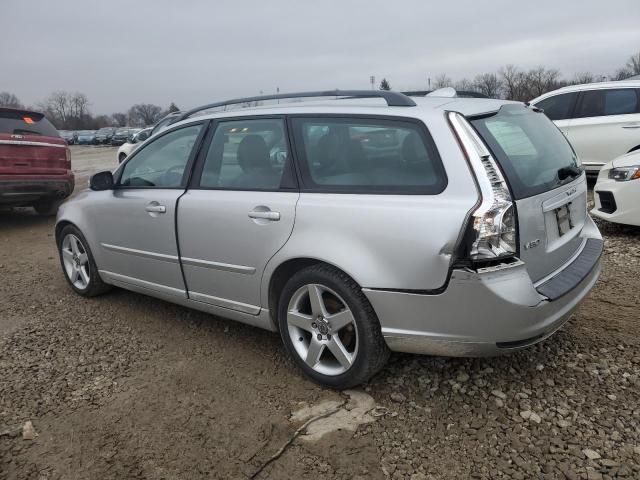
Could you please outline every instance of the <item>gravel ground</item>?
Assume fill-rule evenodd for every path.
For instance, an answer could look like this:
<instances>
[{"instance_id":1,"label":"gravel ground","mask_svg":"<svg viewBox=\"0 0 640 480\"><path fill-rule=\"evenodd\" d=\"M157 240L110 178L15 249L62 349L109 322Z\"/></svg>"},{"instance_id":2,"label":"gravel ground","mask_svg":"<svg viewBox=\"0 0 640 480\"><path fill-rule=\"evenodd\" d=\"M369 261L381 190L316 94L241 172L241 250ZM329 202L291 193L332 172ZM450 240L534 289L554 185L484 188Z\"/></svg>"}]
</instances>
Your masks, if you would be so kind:
<instances>
[{"instance_id":1,"label":"gravel ground","mask_svg":"<svg viewBox=\"0 0 640 480\"><path fill-rule=\"evenodd\" d=\"M277 335L118 289L97 299L83 299L72 293L63 280L53 242L51 220L43 220L27 210L0 213L0 450L0 479L248 478L292 436L302 421L290 421L290 414L304 406L342 405L349 397L305 381L285 358ZM640 229L601 225L605 238L604 272L594 291L562 330L539 346L508 356L484 359L454 359L394 354L387 368L361 389L364 404L377 406L354 432L345 426L314 441L295 440L258 478L368 479L539 478L581 479L640 478L640 314ZM93 171L116 166L114 149L74 148L74 166L81 178ZM347 403L342 412L359 410Z\"/></svg>"}]
</instances>

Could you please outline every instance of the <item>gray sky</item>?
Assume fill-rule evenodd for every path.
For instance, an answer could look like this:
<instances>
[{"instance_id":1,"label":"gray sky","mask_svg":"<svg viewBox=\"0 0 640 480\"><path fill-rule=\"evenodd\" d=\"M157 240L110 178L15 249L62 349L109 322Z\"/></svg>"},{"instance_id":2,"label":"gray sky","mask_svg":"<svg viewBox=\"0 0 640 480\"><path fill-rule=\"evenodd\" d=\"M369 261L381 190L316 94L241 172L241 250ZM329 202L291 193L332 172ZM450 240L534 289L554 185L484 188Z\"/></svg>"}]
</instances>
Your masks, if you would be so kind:
<instances>
[{"instance_id":1,"label":"gray sky","mask_svg":"<svg viewBox=\"0 0 640 480\"><path fill-rule=\"evenodd\" d=\"M34 104L55 90L81 91L89 97L93 113L110 113L124 110L135 103L156 103L166 108L172 100L183 108L231 97L273 92L339 88L369 88L369 76L386 77L394 89L425 88L426 78L444 72L455 80L498 69L509 62L525 68L543 65L561 70L567 78L582 70L607 75L624 65L628 57L640 49L640 0L537 1L533 2L452 0L440 2L417 0L360 1L248 0L230 2L197 0L29 0L2 0L0 27L0 89L15 93L24 104Z\"/></svg>"}]
</instances>

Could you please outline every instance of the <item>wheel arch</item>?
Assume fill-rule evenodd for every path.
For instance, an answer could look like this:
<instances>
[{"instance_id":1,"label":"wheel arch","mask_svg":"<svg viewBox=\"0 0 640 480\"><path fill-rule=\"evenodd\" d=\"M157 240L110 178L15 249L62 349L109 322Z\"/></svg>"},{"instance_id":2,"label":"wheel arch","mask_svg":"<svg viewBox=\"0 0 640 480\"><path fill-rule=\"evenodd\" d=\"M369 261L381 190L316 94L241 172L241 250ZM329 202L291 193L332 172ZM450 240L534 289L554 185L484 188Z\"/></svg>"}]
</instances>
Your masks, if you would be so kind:
<instances>
[{"instance_id":1,"label":"wheel arch","mask_svg":"<svg viewBox=\"0 0 640 480\"><path fill-rule=\"evenodd\" d=\"M267 296L267 303L270 314L270 320L276 331L279 331L277 317L280 295L287 281L300 270L307 268L311 266L321 264L329 266L344 273L353 279L352 275L335 265L331 263L321 259L310 257L298 257L287 259L274 268L268 279Z\"/></svg>"},{"instance_id":2,"label":"wheel arch","mask_svg":"<svg viewBox=\"0 0 640 480\"><path fill-rule=\"evenodd\" d=\"M629 153L640 150L640 144L638 145L637 145L630 149L627 153Z\"/></svg>"}]
</instances>

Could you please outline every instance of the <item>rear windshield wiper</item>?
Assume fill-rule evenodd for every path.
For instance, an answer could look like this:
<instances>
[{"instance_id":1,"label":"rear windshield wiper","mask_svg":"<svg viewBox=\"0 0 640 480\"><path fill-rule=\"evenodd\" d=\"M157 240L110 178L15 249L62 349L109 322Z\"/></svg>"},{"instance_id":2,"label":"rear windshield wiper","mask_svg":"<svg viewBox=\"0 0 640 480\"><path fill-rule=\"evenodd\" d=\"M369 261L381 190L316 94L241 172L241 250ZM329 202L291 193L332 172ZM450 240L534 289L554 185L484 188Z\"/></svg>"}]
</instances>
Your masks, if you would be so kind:
<instances>
[{"instance_id":1,"label":"rear windshield wiper","mask_svg":"<svg viewBox=\"0 0 640 480\"><path fill-rule=\"evenodd\" d=\"M580 176L582 172L582 168L575 165L569 165L558 169L557 173L558 177L561 182L568 178L574 178Z\"/></svg>"}]
</instances>

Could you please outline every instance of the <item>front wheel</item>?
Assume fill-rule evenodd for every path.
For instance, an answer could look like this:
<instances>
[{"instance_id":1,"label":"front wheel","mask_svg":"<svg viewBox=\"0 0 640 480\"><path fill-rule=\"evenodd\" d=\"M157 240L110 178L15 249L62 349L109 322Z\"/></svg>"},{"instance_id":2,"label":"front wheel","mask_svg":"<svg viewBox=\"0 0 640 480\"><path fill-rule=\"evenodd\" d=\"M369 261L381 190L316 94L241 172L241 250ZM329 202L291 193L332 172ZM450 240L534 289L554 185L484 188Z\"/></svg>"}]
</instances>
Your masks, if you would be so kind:
<instances>
[{"instance_id":1,"label":"front wheel","mask_svg":"<svg viewBox=\"0 0 640 480\"><path fill-rule=\"evenodd\" d=\"M66 280L75 292L86 297L92 297L103 293L109 290L110 286L104 283L99 275L97 266L87 242L81 232L74 225L67 225L61 232L58 238L58 249L62 267Z\"/></svg>"},{"instance_id":2,"label":"front wheel","mask_svg":"<svg viewBox=\"0 0 640 480\"><path fill-rule=\"evenodd\" d=\"M286 284L281 295L278 310L278 318L281 336L288 352L294 361L308 377L321 384L340 389L349 388L367 381L383 367L390 353L384 340L376 314L356 282L343 272L326 265L315 265L299 271Z\"/></svg>"}]
</instances>

